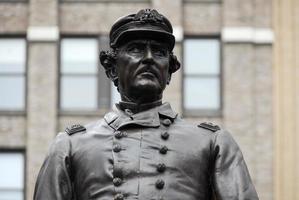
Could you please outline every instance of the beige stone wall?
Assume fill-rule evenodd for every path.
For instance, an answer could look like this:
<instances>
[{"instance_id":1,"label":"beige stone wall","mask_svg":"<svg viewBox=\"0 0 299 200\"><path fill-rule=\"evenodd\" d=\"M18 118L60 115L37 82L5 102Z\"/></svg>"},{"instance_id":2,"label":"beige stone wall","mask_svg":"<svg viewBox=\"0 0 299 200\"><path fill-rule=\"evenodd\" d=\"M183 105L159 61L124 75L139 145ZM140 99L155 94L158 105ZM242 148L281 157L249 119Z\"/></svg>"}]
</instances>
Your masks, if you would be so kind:
<instances>
[{"instance_id":1,"label":"beige stone wall","mask_svg":"<svg viewBox=\"0 0 299 200\"><path fill-rule=\"evenodd\" d=\"M6 148L10 149L17 148L24 149L26 146L26 118L23 116L0 116L0 147L2 148Z\"/></svg>"},{"instance_id":2,"label":"beige stone wall","mask_svg":"<svg viewBox=\"0 0 299 200\"><path fill-rule=\"evenodd\" d=\"M149 3L121 3L123 4L115 3L85 3L62 3L59 7L59 23L60 29L62 34L108 34L111 26L120 16L124 16L125 14L135 12L144 7L149 7Z\"/></svg>"},{"instance_id":3,"label":"beige stone wall","mask_svg":"<svg viewBox=\"0 0 299 200\"><path fill-rule=\"evenodd\" d=\"M286 199L299 199L299 172L298 168L299 164L299 152L298 148L299 142L299 119L298 115L299 111L299 59L299 1L293 0L274 0L274 25L276 37L274 48L274 65L273 69L274 89L274 108L275 152L275 200Z\"/></svg>"},{"instance_id":4,"label":"beige stone wall","mask_svg":"<svg viewBox=\"0 0 299 200\"><path fill-rule=\"evenodd\" d=\"M183 21L184 31L186 35L203 35L214 34L219 35L221 31L222 27L222 11L223 5L219 2L215 2L213 3L188 3L184 4L183 11L183 16L184 14Z\"/></svg>"},{"instance_id":5,"label":"beige stone wall","mask_svg":"<svg viewBox=\"0 0 299 200\"><path fill-rule=\"evenodd\" d=\"M28 17L29 13L28 4L26 3L2 3L1 1L0 6L0 34L12 34L10 33L16 34L20 33L22 34L26 33L27 28L28 24Z\"/></svg>"}]
</instances>

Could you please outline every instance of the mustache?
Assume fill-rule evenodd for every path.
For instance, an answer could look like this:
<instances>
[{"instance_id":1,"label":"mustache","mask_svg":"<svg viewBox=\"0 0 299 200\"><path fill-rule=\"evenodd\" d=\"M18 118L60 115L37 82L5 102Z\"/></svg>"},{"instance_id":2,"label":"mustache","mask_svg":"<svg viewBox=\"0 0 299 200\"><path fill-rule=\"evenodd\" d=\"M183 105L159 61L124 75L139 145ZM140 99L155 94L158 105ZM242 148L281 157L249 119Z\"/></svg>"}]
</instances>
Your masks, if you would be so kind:
<instances>
[{"instance_id":1,"label":"mustache","mask_svg":"<svg viewBox=\"0 0 299 200\"><path fill-rule=\"evenodd\" d=\"M147 65L141 65L138 70L137 69L135 74L136 76L142 73L148 72L153 74L154 75L158 78L160 78L160 74L156 67L155 66L150 64L145 64Z\"/></svg>"}]
</instances>

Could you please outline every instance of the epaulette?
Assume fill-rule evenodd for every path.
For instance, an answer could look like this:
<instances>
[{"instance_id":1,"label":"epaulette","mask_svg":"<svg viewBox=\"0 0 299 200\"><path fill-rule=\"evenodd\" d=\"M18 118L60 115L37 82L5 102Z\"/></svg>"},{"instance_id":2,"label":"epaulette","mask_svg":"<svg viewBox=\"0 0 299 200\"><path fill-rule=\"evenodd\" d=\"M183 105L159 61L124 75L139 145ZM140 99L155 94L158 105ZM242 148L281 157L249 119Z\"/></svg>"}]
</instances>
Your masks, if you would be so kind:
<instances>
[{"instance_id":1,"label":"epaulette","mask_svg":"<svg viewBox=\"0 0 299 200\"><path fill-rule=\"evenodd\" d=\"M199 127L210 130L214 132L218 131L219 129L220 131L220 127L218 125L214 125L213 123L208 122L204 122L198 125L198 127Z\"/></svg>"},{"instance_id":2,"label":"epaulette","mask_svg":"<svg viewBox=\"0 0 299 200\"><path fill-rule=\"evenodd\" d=\"M65 131L68 135L71 135L75 133L86 131L86 128L83 126L79 124L74 124L76 125L73 125L69 127L66 128Z\"/></svg>"}]
</instances>

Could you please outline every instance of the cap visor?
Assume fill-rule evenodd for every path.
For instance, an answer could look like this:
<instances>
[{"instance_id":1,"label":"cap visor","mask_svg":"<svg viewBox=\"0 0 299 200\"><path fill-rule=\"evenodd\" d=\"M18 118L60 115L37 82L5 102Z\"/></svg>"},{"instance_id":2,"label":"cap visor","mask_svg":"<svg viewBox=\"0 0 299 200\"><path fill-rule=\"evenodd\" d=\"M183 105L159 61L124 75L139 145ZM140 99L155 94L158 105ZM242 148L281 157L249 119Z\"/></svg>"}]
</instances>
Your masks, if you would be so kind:
<instances>
[{"instance_id":1,"label":"cap visor","mask_svg":"<svg viewBox=\"0 0 299 200\"><path fill-rule=\"evenodd\" d=\"M129 30L125 31L117 37L114 41L114 43L111 43L111 47L115 47L120 46L125 43L132 40L139 39L152 39L165 43L169 48L169 50L172 50L174 48L175 42L175 37L171 34L167 32L163 31L155 30L141 29L138 29L134 30Z\"/></svg>"}]
</instances>

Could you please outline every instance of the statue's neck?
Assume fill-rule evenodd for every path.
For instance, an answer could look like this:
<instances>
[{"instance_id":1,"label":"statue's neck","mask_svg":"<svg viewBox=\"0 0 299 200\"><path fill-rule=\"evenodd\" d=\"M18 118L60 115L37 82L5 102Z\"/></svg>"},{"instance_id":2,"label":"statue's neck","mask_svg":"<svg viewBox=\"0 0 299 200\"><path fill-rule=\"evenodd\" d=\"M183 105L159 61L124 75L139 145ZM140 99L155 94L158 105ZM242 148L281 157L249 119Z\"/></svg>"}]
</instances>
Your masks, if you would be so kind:
<instances>
[{"instance_id":1,"label":"statue's neck","mask_svg":"<svg viewBox=\"0 0 299 200\"><path fill-rule=\"evenodd\" d=\"M134 113L136 113L153 108L154 107L160 106L162 104L162 100L161 98L155 101L147 102L135 102L130 99L126 98L125 97L124 99L122 95L122 102L121 100L118 105L121 110L129 109L130 110Z\"/></svg>"},{"instance_id":2,"label":"statue's neck","mask_svg":"<svg viewBox=\"0 0 299 200\"><path fill-rule=\"evenodd\" d=\"M162 94L159 94L145 93L142 95L135 96L131 95L130 96L123 93L121 93L121 101L126 102L128 102L140 105L143 104L150 104L150 103L158 101L162 99Z\"/></svg>"}]
</instances>

